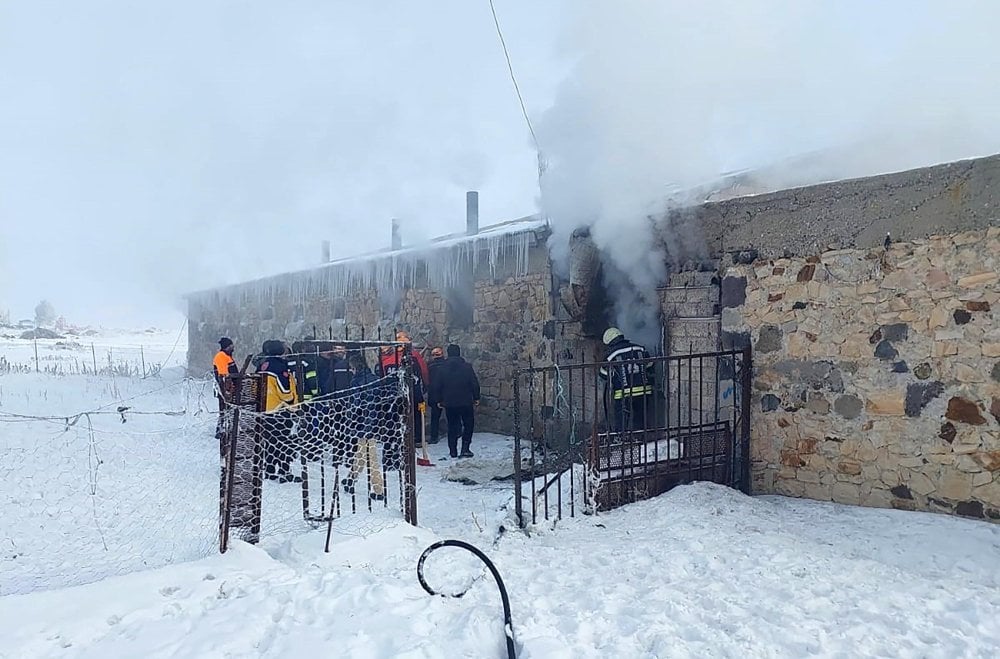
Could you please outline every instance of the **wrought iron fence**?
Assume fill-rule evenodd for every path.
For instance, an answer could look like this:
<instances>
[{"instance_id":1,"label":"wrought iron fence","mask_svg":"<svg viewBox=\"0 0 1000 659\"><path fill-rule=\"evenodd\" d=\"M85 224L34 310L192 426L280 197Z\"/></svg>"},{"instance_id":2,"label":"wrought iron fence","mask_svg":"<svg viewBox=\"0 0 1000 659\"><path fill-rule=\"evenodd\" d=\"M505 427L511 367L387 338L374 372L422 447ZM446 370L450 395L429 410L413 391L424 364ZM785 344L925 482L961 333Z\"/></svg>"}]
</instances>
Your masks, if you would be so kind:
<instances>
[{"instance_id":1,"label":"wrought iron fence","mask_svg":"<svg viewBox=\"0 0 1000 659\"><path fill-rule=\"evenodd\" d=\"M660 494L682 483L712 481L749 492L750 389L752 365L750 349L658 357L616 363L614 367L642 374L640 385L614 391L601 372L609 366L606 362L561 364L523 369L515 379L515 511L522 526L539 520L602 511Z\"/></svg>"}]
</instances>

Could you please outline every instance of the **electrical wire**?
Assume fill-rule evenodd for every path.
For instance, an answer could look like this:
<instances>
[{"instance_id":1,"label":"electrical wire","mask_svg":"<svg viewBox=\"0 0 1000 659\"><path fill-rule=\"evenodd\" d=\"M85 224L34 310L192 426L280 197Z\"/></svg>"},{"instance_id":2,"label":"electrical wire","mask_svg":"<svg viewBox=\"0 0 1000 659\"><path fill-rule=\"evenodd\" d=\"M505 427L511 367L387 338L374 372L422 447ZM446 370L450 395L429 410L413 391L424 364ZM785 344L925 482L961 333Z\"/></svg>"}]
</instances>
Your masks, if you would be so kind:
<instances>
[{"instance_id":1,"label":"electrical wire","mask_svg":"<svg viewBox=\"0 0 1000 659\"><path fill-rule=\"evenodd\" d=\"M536 135L526 109L525 103L516 78L509 53L496 11L494 4L494 0L489 0L489 3L495 26L506 61L511 80L513 84L520 106L521 110L541 163L541 149Z\"/></svg>"}]
</instances>

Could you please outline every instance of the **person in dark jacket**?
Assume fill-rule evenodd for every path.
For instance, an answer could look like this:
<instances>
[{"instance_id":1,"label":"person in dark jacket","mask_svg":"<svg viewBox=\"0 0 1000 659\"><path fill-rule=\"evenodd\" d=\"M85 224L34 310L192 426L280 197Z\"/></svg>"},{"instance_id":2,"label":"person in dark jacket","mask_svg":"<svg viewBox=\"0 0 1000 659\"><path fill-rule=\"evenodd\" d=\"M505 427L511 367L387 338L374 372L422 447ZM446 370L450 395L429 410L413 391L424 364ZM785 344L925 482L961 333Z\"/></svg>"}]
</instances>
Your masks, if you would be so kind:
<instances>
[{"instance_id":1,"label":"person in dark jacket","mask_svg":"<svg viewBox=\"0 0 1000 659\"><path fill-rule=\"evenodd\" d=\"M434 381L441 376L437 373L445 362L444 351L441 347L434 347L431 352L431 360L428 364L429 379L428 392L428 403L430 410L430 426L428 444L435 444L439 442L440 436L440 422L443 409L437 404L441 402L434 399Z\"/></svg>"},{"instance_id":2,"label":"person in dark jacket","mask_svg":"<svg viewBox=\"0 0 1000 659\"><path fill-rule=\"evenodd\" d=\"M605 359L607 364L600 369L600 376L605 382L607 399L612 403L608 412L610 429L617 432L630 431L641 431L647 429L647 418L651 416L654 393L654 381L651 363L635 363L635 360L648 360L650 356L645 348L628 340L618 328L613 327L604 332L603 341L607 347Z\"/></svg>"},{"instance_id":3,"label":"person in dark jacket","mask_svg":"<svg viewBox=\"0 0 1000 659\"><path fill-rule=\"evenodd\" d=\"M461 357L461 350L458 345L450 344L447 349L448 356L437 372L439 376L433 383L434 392L433 397L445 411L448 428L448 442L451 457L472 458L473 454L470 449L475 422L475 409L480 403L480 386L473 367ZM457 453L459 435L462 439L461 454Z\"/></svg>"},{"instance_id":4,"label":"person in dark jacket","mask_svg":"<svg viewBox=\"0 0 1000 659\"><path fill-rule=\"evenodd\" d=\"M333 448L333 464L340 464L344 457L352 451L352 441L347 430L348 420L346 410L349 405L349 396L348 391L351 387L352 374L350 365L347 359L347 350L345 344L335 343L331 350L320 353L319 381L321 396L319 406L319 433L322 440Z\"/></svg>"},{"instance_id":5,"label":"person in dark jacket","mask_svg":"<svg viewBox=\"0 0 1000 659\"><path fill-rule=\"evenodd\" d=\"M342 344L334 344L331 351L320 354L327 360L324 370L324 377L321 382L321 391L324 396L329 396L349 389L352 385L352 373L347 357L347 347Z\"/></svg>"},{"instance_id":6,"label":"person in dark jacket","mask_svg":"<svg viewBox=\"0 0 1000 659\"><path fill-rule=\"evenodd\" d=\"M321 384L319 376L319 364L321 360L319 354L310 350L309 343L298 341L292 344L291 353L287 359L289 369L296 377L298 394L301 401L310 401L321 394Z\"/></svg>"},{"instance_id":7,"label":"person in dark jacket","mask_svg":"<svg viewBox=\"0 0 1000 659\"><path fill-rule=\"evenodd\" d=\"M380 403L385 394L379 378L372 371L362 353L352 355L351 362L354 372L350 391L346 399L349 405L348 411L351 422L349 432L353 449L350 472L342 482L345 493L354 494L356 481L364 469L368 469L370 490L369 496L373 500L385 500L385 486L377 451L379 427L384 420L384 410Z\"/></svg>"}]
</instances>

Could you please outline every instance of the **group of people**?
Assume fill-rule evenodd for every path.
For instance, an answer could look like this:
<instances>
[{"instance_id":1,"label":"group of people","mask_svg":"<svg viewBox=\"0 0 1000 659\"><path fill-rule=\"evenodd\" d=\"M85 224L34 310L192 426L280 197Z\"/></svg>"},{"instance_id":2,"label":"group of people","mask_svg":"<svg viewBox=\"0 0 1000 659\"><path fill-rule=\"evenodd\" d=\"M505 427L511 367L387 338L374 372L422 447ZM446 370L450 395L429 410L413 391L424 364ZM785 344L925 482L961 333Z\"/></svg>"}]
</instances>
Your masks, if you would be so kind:
<instances>
[{"instance_id":1,"label":"group of people","mask_svg":"<svg viewBox=\"0 0 1000 659\"><path fill-rule=\"evenodd\" d=\"M291 456L297 452L292 437L296 419L286 410L306 401L314 404L302 406L306 434L317 436L336 447L334 453L351 454L351 469L342 484L349 493L362 470L368 468L375 498L384 496L383 479L377 458L378 446L382 445L381 467L388 471L401 468L402 454L397 432L386 432L387 427L400 413L380 401L393 399L391 375L398 374L409 354L415 445L439 443L442 416L446 418L449 453L452 458L470 458L476 411L481 399L480 385L473 367L462 356L459 345L431 348L429 364L418 350L405 351L403 346L412 342L405 331L396 333L396 346L383 345L374 371L362 350L348 350L347 343L333 343L327 351L315 352L315 343L299 342L290 346L279 340L264 341L255 371L266 375L266 422L265 466L266 476L283 482L300 480L290 469ZM613 327L604 332L605 362L599 373L605 384L607 422L612 432L640 431L648 428L654 400L654 376L647 349L628 340L618 328ZM213 365L222 392L227 391L227 381L240 372L233 358L234 343L223 336ZM428 409L430 426L428 436L423 432ZM317 451L314 443L308 450Z\"/></svg>"},{"instance_id":2,"label":"group of people","mask_svg":"<svg viewBox=\"0 0 1000 659\"><path fill-rule=\"evenodd\" d=\"M390 377L410 365L415 444L439 442L441 414L446 417L450 457L470 459L476 408L480 401L480 386L473 367L462 357L459 345L431 348L429 365L418 350L405 351L404 344L411 344L410 337L403 330L396 334L396 346L382 345L374 371L363 350L348 350L348 344L333 343L329 350L309 352L314 343L300 342L289 345L279 340L264 341L255 370L265 376L264 415L262 419L265 435L264 460L266 477L281 482L300 482L289 466L293 455L300 454L307 459L318 459L324 444L332 446L334 455L350 454L350 471L342 483L346 492L353 493L354 483L364 469L368 469L372 499L384 499L383 469L389 471L401 468L402 454L398 432L391 432L391 425L400 418L398 383ZM234 345L232 340L224 336L212 365L223 396L227 396L233 377L241 373L233 357ZM424 417L430 408L430 437L424 435ZM293 438L301 436L319 439L303 446ZM377 458L379 443L382 447L381 461Z\"/></svg>"}]
</instances>

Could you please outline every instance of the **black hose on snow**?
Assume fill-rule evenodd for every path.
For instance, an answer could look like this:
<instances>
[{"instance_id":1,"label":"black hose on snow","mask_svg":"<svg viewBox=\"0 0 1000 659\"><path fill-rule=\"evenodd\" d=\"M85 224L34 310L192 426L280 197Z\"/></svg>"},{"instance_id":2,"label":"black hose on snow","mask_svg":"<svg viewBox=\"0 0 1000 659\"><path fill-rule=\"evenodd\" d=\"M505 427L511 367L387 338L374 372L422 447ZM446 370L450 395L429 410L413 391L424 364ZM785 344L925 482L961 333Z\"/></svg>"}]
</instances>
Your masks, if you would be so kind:
<instances>
[{"instance_id":1,"label":"black hose on snow","mask_svg":"<svg viewBox=\"0 0 1000 659\"><path fill-rule=\"evenodd\" d=\"M423 570L425 561L429 555L438 549L450 546L465 549L479 558L487 567L497 583L501 596L504 615L504 628L506 637L507 653L508 659L516 659L516 655L509 598L506 588L498 571L490 559L480 550L471 544L458 540L442 540L431 545L421 554L417 566L417 574L419 582L425 591L431 595L440 595L458 598L463 596L469 589L456 594L448 594L436 592L429 586L424 577Z\"/></svg>"}]
</instances>

